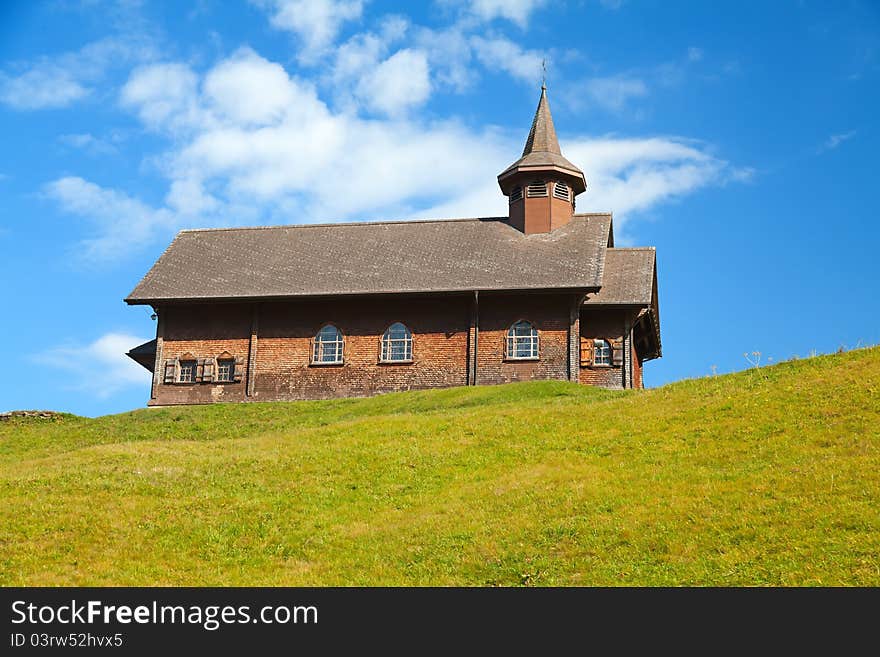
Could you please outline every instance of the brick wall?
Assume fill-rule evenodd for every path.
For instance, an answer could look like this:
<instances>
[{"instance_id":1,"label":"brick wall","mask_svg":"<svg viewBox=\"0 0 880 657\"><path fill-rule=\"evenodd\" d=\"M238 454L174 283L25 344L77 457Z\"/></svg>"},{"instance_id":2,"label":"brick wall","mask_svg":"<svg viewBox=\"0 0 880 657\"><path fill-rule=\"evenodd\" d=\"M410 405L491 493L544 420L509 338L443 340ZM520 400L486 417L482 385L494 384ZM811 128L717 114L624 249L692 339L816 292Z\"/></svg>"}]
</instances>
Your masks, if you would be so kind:
<instances>
[{"instance_id":1,"label":"brick wall","mask_svg":"<svg viewBox=\"0 0 880 657\"><path fill-rule=\"evenodd\" d=\"M244 381L237 383L224 383L168 384L164 383L162 362L189 353L198 358L215 358L225 351L235 357L247 359L248 354L252 313L250 305L234 304L172 306L160 309L162 338L162 352L159 365L155 399L151 400L150 405L243 401L245 397Z\"/></svg>"},{"instance_id":2,"label":"brick wall","mask_svg":"<svg viewBox=\"0 0 880 657\"><path fill-rule=\"evenodd\" d=\"M631 349L632 369L632 374L633 380L632 387L638 389L644 388L642 376L642 365L638 358L634 344Z\"/></svg>"},{"instance_id":3,"label":"brick wall","mask_svg":"<svg viewBox=\"0 0 880 657\"><path fill-rule=\"evenodd\" d=\"M580 333L583 338L592 339L602 338L610 341L614 339L623 338L627 316L624 311L586 307L581 310L580 325ZM624 387L624 374L623 367L627 364L624 359L624 366L589 366L580 368L579 382L588 385L594 385L609 388L620 389Z\"/></svg>"},{"instance_id":4,"label":"brick wall","mask_svg":"<svg viewBox=\"0 0 880 657\"><path fill-rule=\"evenodd\" d=\"M261 306L254 386L255 400L309 399L370 395L382 392L467 385L467 356L470 298L461 296L435 299L339 300L267 304ZM379 362L381 336L392 322L402 322L413 332L413 362L409 364L387 364ZM313 336L327 322L333 323L344 335L344 365L309 365Z\"/></svg>"},{"instance_id":5,"label":"brick wall","mask_svg":"<svg viewBox=\"0 0 880 657\"><path fill-rule=\"evenodd\" d=\"M252 304L205 304L160 308L163 345L162 362L189 353L198 358L215 358L225 351L245 361L246 376L239 383L165 383L160 375L152 405L223 401L313 399L371 395L383 392L467 385L471 378L468 369L474 337L472 295L427 298L350 300L340 299ZM480 294L477 372L477 384L494 384L518 381L568 378L572 295L510 295ZM505 359L505 340L509 327L520 318L534 323L540 334L540 360L516 361ZM379 363L381 335L392 322L403 322L413 333L413 362L408 364ZM345 336L343 365L311 365L312 338L324 324L333 323ZM579 318L581 335L612 337L621 334L625 315L585 310ZM579 368L575 361L579 382L621 388L621 368ZM255 342L251 340L251 329L258 325Z\"/></svg>"},{"instance_id":6,"label":"brick wall","mask_svg":"<svg viewBox=\"0 0 880 657\"><path fill-rule=\"evenodd\" d=\"M478 367L477 384L496 384L516 381L553 379L564 380L568 379L568 333L572 295L481 295L479 310ZM534 323L539 332L540 346L540 358L536 361L513 361L505 359L505 342L507 333L511 325L521 319Z\"/></svg>"}]
</instances>

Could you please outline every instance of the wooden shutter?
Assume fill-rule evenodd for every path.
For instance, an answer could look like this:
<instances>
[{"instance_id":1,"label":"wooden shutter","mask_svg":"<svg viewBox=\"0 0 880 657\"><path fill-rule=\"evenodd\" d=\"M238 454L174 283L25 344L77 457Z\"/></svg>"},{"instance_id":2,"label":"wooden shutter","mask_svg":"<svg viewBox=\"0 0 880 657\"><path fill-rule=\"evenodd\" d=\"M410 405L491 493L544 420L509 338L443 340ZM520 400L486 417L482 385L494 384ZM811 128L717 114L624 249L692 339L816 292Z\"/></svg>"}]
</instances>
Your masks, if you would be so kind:
<instances>
[{"instance_id":1,"label":"wooden shutter","mask_svg":"<svg viewBox=\"0 0 880 657\"><path fill-rule=\"evenodd\" d=\"M200 358L196 360L196 365L195 370L193 374L193 382L200 382L202 381L204 366L205 358Z\"/></svg>"},{"instance_id":2,"label":"wooden shutter","mask_svg":"<svg viewBox=\"0 0 880 657\"><path fill-rule=\"evenodd\" d=\"M177 359L167 359L165 362L164 375L163 382L166 384L170 384L175 382L176 378Z\"/></svg>"},{"instance_id":3,"label":"wooden shutter","mask_svg":"<svg viewBox=\"0 0 880 657\"><path fill-rule=\"evenodd\" d=\"M612 340L611 339L612 355L612 364L615 366L621 366L623 363L624 348L623 347L624 342L622 338L617 338Z\"/></svg>"},{"instance_id":4,"label":"wooden shutter","mask_svg":"<svg viewBox=\"0 0 880 657\"><path fill-rule=\"evenodd\" d=\"M240 382L243 380L244 372L244 359L241 357L236 357L234 363L234 373L233 382Z\"/></svg>"},{"instance_id":5,"label":"wooden shutter","mask_svg":"<svg viewBox=\"0 0 880 657\"><path fill-rule=\"evenodd\" d=\"M214 379L215 366L215 362L213 358L205 358L202 367L202 382L212 382Z\"/></svg>"},{"instance_id":6,"label":"wooden shutter","mask_svg":"<svg viewBox=\"0 0 880 657\"><path fill-rule=\"evenodd\" d=\"M594 344L593 339L581 336L580 341L580 365L583 367L591 366L593 363L593 358Z\"/></svg>"}]
</instances>

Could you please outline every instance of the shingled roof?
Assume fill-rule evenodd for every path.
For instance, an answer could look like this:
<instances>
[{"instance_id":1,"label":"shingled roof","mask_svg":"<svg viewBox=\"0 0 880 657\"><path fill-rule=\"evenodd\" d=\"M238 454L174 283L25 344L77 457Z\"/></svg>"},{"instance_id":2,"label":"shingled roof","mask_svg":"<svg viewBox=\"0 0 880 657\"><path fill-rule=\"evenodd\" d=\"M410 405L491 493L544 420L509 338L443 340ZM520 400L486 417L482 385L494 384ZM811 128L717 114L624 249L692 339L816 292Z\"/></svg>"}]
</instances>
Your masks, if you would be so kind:
<instances>
[{"instance_id":1,"label":"shingled roof","mask_svg":"<svg viewBox=\"0 0 880 657\"><path fill-rule=\"evenodd\" d=\"M507 185L506 181L515 173L552 167L569 177L576 194L583 192L586 188L586 182L582 171L562 155L546 94L546 87L542 86L541 96L521 158L512 164L497 177L503 191Z\"/></svg>"},{"instance_id":2,"label":"shingled roof","mask_svg":"<svg viewBox=\"0 0 880 657\"><path fill-rule=\"evenodd\" d=\"M602 288L597 292L590 295L585 304L634 305L648 306L652 303L655 272L655 249L651 247L639 248L610 248L606 250Z\"/></svg>"},{"instance_id":3,"label":"shingled roof","mask_svg":"<svg viewBox=\"0 0 880 657\"><path fill-rule=\"evenodd\" d=\"M181 300L259 299L367 294L456 292L478 290L596 289L601 285L605 251L611 239L611 216L607 214L575 215L571 223L550 233L525 235L508 224L506 217L445 220L326 224L181 231L143 279L125 300L130 304L151 304Z\"/></svg>"}]
</instances>

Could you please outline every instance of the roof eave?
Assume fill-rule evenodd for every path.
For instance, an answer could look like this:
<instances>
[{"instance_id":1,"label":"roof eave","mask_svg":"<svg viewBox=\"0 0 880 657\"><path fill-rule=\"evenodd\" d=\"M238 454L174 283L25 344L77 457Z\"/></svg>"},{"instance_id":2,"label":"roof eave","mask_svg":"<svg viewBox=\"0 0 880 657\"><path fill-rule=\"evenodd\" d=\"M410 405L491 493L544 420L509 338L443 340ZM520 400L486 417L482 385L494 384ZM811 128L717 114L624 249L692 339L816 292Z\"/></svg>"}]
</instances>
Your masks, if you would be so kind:
<instances>
[{"instance_id":1,"label":"roof eave","mask_svg":"<svg viewBox=\"0 0 880 657\"><path fill-rule=\"evenodd\" d=\"M523 293L571 293L588 294L599 290L599 284L588 285L514 288L482 287L474 287L438 290L414 290L363 292L294 294L290 295L264 295L208 297L175 297L143 298L129 297L123 300L129 305L145 305L158 306L166 304L227 302L246 303L273 301L293 301L311 299L346 298L358 298L380 296L386 297L397 296L463 295L474 292Z\"/></svg>"},{"instance_id":2,"label":"roof eave","mask_svg":"<svg viewBox=\"0 0 880 657\"><path fill-rule=\"evenodd\" d=\"M562 167L557 165L518 165L516 163L497 176L498 183L502 191L505 195L509 194L512 178L518 174L529 173L539 173L554 172L562 175L568 178L572 185L575 195L586 192L587 184L584 174L578 169Z\"/></svg>"}]
</instances>

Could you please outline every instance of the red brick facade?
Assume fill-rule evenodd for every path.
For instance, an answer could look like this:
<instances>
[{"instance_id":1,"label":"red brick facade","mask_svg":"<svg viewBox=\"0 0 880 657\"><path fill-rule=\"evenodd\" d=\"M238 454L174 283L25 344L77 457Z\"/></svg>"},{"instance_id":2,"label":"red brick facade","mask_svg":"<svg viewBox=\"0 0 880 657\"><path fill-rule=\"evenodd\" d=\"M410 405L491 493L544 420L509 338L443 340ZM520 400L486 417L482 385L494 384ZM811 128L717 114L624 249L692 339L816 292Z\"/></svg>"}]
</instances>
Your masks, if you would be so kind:
<instances>
[{"instance_id":1,"label":"red brick facade","mask_svg":"<svg viewBox=\"0 0 880 657\"><path fill-rule=\"evenodd\" d=\"M383 392L534 380L577 380L598 385L622 387L618 373L590 379L577 361L578 321L572 322L572 311L578 298L571 294L482 294L477 301L470 295L407 298L337 299L283 302L170 305L160 309L156 370L151 405L334 398L371 395ZM201 359L217 359L223 353L242 361L242 380L228 383L206 382L179 383L163 374L181 355ZM412 363L380 363L381 335L394 322L404 323L413 333ZM510 326L521 319L532 323L538 331L539 355L536 360L513 360L506 356L506 337ZM311 362L314 334L330 322L344 335L344 359L341 365L316 365ZM474 350L477 355L474 373Z\"/></svg>"},{"instance_id":2,"label":"red brick facade","mask_svg":"<svg viewBox=\"0 0 880 657\"><path fill-rule=\"evenodd\" d=\"M582 340L602 339L608 341L614 352L614 347L618 346L619 353L616 362L612 355L612 365L595 364L590 356L591 350L587 350L587 354L582 353L580 368L579 382L586 385L592 385L610 388L643 388L641 368L635 348L632 342L632 324L637 312L620 309L600 308L582 308L580 319L580 335Z\"/></svg>"}]
</instances>

